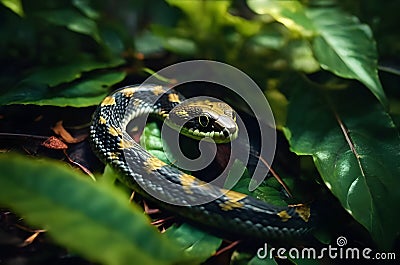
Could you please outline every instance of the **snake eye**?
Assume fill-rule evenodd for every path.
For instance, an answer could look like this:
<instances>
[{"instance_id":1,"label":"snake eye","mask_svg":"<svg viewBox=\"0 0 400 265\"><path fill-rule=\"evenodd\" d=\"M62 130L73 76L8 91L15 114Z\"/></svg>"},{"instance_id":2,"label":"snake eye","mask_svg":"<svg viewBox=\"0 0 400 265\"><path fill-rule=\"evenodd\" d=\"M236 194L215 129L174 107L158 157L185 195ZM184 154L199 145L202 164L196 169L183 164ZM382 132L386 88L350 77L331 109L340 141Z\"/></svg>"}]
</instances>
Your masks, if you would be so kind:
<instances>
[{"instance_id":1,"label":"snake eye","mask_svg":"<svg viewBox=\"0 0 400 265\"><path fill-rule=\"evenodd\" d=\"M203 127L207 127L209 123L209 117L205 115L200 115L198 119L199 119L199 124Z\"/></svg>"}]
</instances>

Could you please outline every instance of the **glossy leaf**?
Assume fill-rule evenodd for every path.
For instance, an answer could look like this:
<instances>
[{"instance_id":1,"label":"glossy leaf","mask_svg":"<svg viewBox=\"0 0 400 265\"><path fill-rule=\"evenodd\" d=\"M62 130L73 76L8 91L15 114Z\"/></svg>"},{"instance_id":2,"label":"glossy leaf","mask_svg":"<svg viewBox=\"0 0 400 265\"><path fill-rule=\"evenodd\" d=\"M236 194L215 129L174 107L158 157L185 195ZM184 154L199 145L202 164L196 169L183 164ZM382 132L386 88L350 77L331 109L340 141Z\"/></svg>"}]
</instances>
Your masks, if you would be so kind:
<instances>
[{"instance_id":1,"label":"glossy leaf","mask_svg":"<svg viewBox=\"0 0 400 265\"><path fill-rule=\"evenodd\" d=\"M166 239L152 226L139 208L129 204L128 198L109 186L93 182L83 175L79 174L56 162L43 160L35 160L15 155L1 155L0 160L0 200L1 204L11 208L25 218L27 222L45 229L59 243L91 260L104 264L117 265L125 265L133 262L143 264L169 264L183 259L182 252L175 247L172 241Z\"/></svg>"},{"instance_id":2,"label":"glossy leaf","mask_svg":"<svg viewBox=\"0 0 400 265\"><path fill-rule=\"evenodd\" d=\"M173 226L168 229L165 233L166 236L173 239L177 241L187 255L188 254L192 259L193 257L192 263L198 263L203 262L207 259L213 255L220 246L223 240L200 230L187 224L183 224L179 226Z\"/></svg>"},{"instance_id":3,"label":"glossy leaf","mask_svg":"<svg viewBox=\"0 0 400 265\"><path fill-rule=\"evenodd\" d=\"M50 87L46 84L27 81L19 84L19 86L10 91L0 98L0 104L31 104L42 105L65 106L81 107L95 105L99 104L104 97L108 94L108 88L113 85L119 82L125 78L125 72L110 72L97 75L64 86Z\"/></svg>"},{"instance_id":4,"label":"glossy leaf","mask_svg":"<svg viewBox=\"0 0 400 265\"><path fill-rule=\"evenodd\" d=\"M367 228L375 241L383 248L389 248L399 233L397 221L400 217L397 204L400 199L398 188L400 184L400 139L398 131L390 117L374 99L360 89L324 93L308 88L301 82L297 82L292 85L297 88L290 98L287 122L284 132L290 143L292 150L300 155L311 155L326 185L339 200L344 208L360 223Z\"/></svg>"},{"instance_id":5,"label":"glossy leaf","mask_svg":"<svg viewBox=\"0 0 400 265\"><path fill-rule=\"evenodd\" d=\"M322 68L330 71L342 77L347 78L357 79L370 89L372 92L384 106L388 106L388 102L379 79L377 69L377 56L376 45L369 27L365 24L361 24L357 18L349 15L338 9L334 8L320 8L316 9L308 9L307 14L313 22L317 31L318 35L313 41L313 48L316 56Z\"/></svg>"},{"instance_id":6,"label":"glossy leaf","mask_svg":"<svg viewBox=\"0 0 400 265\"><path fill-rule=\"evenodd\" d=\"M300 35L307 38L312 38L313 51L319 63L322 68L332 72L341 77L354 79L358 80L368 87L371 91L386 108L388 104L387 99L379 79L377 69L377 56L376 45L370 29L366 24L362 24L357 18L346 13L338 8L330 6L321 8L307 8L299 1L249 0L248 3L250 8L258 14L268 14L291 30L294 35ZM311 69L315 70L314 65Z\"/></svg>"}]
</instances>

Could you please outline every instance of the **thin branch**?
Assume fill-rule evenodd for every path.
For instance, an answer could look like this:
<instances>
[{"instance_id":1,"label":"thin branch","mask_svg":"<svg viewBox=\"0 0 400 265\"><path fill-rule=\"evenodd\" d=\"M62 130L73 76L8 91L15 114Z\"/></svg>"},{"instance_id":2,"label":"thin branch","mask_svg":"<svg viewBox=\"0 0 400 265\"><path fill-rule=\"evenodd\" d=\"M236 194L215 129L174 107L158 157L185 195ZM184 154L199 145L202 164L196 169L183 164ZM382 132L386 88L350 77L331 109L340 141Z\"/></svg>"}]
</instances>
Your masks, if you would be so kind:
<instances>
[{"instance_id":1,"label":"thin branch","mask_svg":"<svg viewBox=\"0 0 400 265\"><path fill-rule=\"evenodd\" d=\"M333 109L334 114L337 121L340 127L349 146L351 150L355 156L359 166L361 172L363 177L365 177L366 176L361 163L360 157L361 157L358 153L350 137L348 129L346 127L335 110Z\"/></svg>"},{"instance_id":2,"label":"thin branch","mask_svg":"<svg viewBox=\"0 0 400 265\"><path fill-rule=\"evenodd\" d=\"M48 139L50 137L46 136L42 136L26 134L10 133L0 133L0 138L4 137L4 138L8 137L13 138L27 138L32 139L43 140L43 141Z\"/></svg>"},{"instance_id":3,"label":"thin branch","mask_svg":"<svg viewBox=\"0 0 400 265\"><path fill-rule=\"evenodd\" d=\"M287 193L288 193L289 197L293 197L288 187L284 182L280 176L274 171L267 161L260 156L258 156L258 157L262 163L266 166L274 177L283 187Z\"/></svg>"}]
</instances>

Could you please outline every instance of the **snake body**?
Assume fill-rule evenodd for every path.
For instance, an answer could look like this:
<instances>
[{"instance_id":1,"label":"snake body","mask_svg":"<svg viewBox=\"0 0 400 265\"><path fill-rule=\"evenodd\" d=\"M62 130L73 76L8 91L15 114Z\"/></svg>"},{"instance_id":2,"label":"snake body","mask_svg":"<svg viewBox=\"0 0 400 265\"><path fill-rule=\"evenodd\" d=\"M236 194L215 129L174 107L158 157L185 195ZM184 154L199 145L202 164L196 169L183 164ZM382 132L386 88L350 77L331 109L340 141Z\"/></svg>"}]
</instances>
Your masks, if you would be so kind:
<instances>
[{"instance_id":1,"label":"snake body","mask_svg":"<svg viewBox=\"0 0 400 265\"><path fill-rule=\"evenodd\" d=\"M235 238L247 238L264 240L271 239L279 239L307 234L312 227L311 221L313 217L308 206L301 205L284 207L278 207L244 194L210 185L163 162L153 156L127 135L126 128L130 121L141 116L151 114L167 120L173 115L185 114L187 106L182 107L181 112L169 113L173 108L178 106L185 98L174 90L158 85L137 85L122 88L107 96L98 107L94 115L90 131L90 140L95 153L106 163L110 165L119 172L121 182L134 190L149 200L155 202L162 208L201 226L216 230L220 234ZM206 127L211 119L224 121L225 115L234 115L230 111L222 110L204 118L199 114L198 123L203 125L195 125L188 122L189 126L205 127L208 131L208 136L217 136L219 142L224 142L234 138L235 128L223 128L218 124ZM204 133L195 128L187 128L186 133L199 136ZM197 203L204 199L209 198L210 194L216 198L212 201L202 204ZM202 108L200 103L195 109ZM149 194L157 194L157 198Z\"/></svg>"}]
</instances>

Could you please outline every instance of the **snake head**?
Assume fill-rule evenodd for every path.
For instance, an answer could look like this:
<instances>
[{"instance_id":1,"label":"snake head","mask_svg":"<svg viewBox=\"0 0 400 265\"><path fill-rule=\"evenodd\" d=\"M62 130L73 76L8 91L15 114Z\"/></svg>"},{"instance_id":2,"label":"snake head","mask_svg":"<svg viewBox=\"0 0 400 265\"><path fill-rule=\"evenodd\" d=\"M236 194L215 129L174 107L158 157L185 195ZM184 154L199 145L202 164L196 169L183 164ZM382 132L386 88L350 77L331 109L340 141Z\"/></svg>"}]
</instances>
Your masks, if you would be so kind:
<instances>
[{"instance_id":1,"label":"snake head","mask_svg":"<svg viewBox=\"0 0 400 265\"><path fill-rule=\"evenodd\" d=\"M203 139L208 141L212 141L218 143L226 143L235 139L238 135L238 126L236 122L236 112L227 104L221 101L205 99L207 100L192 100L190 99L183 102L171 110L165 121L167 125L174 129L179 130L182 134L191 138L199 140Z\"/></svg>"}]
</instances>

